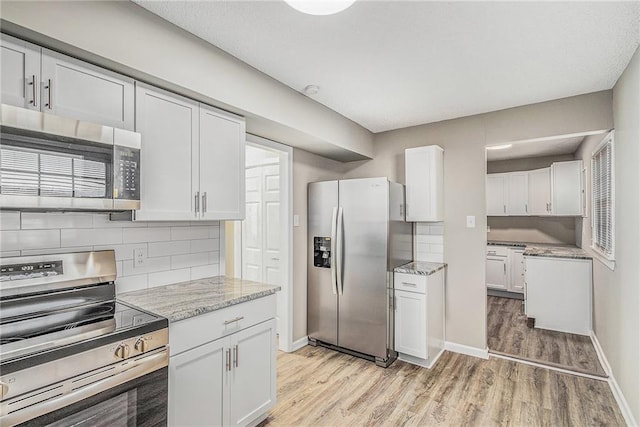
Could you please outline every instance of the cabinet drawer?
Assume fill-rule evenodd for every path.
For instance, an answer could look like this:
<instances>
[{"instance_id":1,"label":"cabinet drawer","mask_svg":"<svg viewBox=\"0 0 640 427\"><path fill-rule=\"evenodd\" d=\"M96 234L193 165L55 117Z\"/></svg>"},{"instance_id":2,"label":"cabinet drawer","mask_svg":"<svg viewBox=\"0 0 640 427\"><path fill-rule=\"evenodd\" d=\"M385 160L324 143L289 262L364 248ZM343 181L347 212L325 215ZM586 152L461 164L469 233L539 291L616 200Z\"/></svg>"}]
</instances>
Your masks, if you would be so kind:
<instances>
[{"instance_id":1,"label":"cabinet drawer","mask_svg":"<svg viewBox=\"0 0 640 427\"><path fill-rule=\"evenodd\" d=\"M504 246L501 246L487 245L486 255L507 257L508 256L509 248Z\"/></svg>"},{"instance_id":2,"label":"cabinet drawer","mask_svg":"<svg viewBox=\"0 0 640 427\"><path fill-rule=\"evenodd\" d=\"M426 291L427 276L414 274L398 273L394 273L394 288L397 290L413 292L421 293L425 293Z\"/></svg>"},{"instance_id":3,"label":"cabinet drawer","mask_svg":"<svg viewBox=\"0 0 640 427\"><path fill-rule=\"evenodd\" d=\"M215 340L219 338L276 317L276 294L232 306L170 324L169 333L170 354L173 356L198 346Z\"/></svg>"}]
</instances>

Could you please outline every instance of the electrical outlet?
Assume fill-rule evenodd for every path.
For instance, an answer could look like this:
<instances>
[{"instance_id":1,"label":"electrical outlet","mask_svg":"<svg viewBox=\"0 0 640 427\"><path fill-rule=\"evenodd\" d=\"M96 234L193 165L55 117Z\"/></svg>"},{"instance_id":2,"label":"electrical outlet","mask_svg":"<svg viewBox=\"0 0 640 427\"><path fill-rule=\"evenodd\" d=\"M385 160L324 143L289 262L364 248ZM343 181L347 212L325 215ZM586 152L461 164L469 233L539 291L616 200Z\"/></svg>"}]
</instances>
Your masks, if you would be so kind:
<instances>
[{"instance_id":1,"label":"electrical outlet","mask_svg":"<svg viewBox=\"0 0 640 427\"><path fill-rule=\"evenodd\" d=\"M145 265L147 257L147 249L145 248L137 248L135 249L134 250L134 268L137 267L141 267Z\"/></svg>"}]
</instances>

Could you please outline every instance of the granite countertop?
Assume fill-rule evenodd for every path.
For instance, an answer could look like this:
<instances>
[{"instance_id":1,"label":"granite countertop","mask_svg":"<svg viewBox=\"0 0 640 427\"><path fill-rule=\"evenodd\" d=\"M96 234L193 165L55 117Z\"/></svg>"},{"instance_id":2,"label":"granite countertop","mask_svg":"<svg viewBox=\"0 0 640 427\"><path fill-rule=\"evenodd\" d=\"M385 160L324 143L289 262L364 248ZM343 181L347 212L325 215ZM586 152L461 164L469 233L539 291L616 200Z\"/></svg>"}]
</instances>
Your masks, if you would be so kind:
<instances>
[{"instance_id":1,"label":"granite countertop","mask_svg":"<svg viewBox=\"0 0 640 427\"><path fill-rule=\"evenodd\" d=\"M524 248L524 256L532 256L556 258L579 259L593 259L585 250L573 245L559 244L546 244L542 243L520 242L488 241L488 245L518 247Z\"/></svg>"},{"instance_id":2,"label":"granite countertop","mask_svg":"<svg viewBox=\"0 0 640 427\"><path fill-rule=\"evenodd\" d=\"M122 301L167 318L171 322L178 321L273 294L282 288L278 286L274 286L252 281L217 276L185 282L118 294L117 298Z\"/></svg>"},{"instance_id":3,"label":"granite countertop","mask_svg":"<svg viewBox=\"0 0 640 427\"><path fill-rule=\"evenodd\" d=\"M423 275L427 276L433 274L438 271L445 268L447 264L445 263L414 261L401 266L394 269L394 272L410 274Z\"/></svg>"}]
</instances>

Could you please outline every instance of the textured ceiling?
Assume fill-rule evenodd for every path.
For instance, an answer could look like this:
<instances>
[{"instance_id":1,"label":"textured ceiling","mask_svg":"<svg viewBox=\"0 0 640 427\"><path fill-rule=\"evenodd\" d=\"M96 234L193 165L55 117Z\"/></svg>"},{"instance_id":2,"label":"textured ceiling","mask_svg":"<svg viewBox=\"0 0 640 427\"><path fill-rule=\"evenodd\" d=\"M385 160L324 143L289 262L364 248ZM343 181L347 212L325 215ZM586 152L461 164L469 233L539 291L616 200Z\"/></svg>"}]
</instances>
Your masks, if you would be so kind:
<instances>
[{"instance_id":1,"label":"textured ceiling","mask_svg":"<svg viewBox=\"0 0 640 427\"><path fill-rule=\"evenodd\" d=\"M496 110L612 88L629 61L640 40L640 2L505 2L359 1L343 12L328 16L309 16L294 10L281 1L136 1L139 5L194 34L300 92L311 83L321 88L312 98L371 130L377 132Z\"/></svg>"},{"instance_id":2,"label":"textured ceiling","mask_svg":"<svg viewBox=\"0 0 640 427\"><path fill-rule=\"evenodd\" d=\"M553 139L522 142L514 142L511 148L499 150L487 150L487 161L507 160L567 154L574 154L586 136L576 136L578 137L561 138Z\"/></svg>"}]
</instances>

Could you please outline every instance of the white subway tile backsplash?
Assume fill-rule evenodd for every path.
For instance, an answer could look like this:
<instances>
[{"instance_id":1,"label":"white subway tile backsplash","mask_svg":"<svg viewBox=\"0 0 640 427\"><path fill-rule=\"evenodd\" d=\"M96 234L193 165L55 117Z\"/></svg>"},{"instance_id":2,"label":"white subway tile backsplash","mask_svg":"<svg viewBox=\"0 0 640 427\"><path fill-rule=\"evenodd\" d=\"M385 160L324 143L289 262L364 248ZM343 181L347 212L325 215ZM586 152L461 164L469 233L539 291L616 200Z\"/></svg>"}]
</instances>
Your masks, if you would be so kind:
<instances>
[{"instance_id":1,"label":"white subway tile backsplash","mask_svg":"<svg viewBox=\"0 0 640 427\"><path fill-rule=\"evenodd\" d=\"M120 293L127 292L144 289L148 287L148 274L142 274L142 275L119 277L116 281L116 294Z\"/></svg>"},{"instance_id":2,"label":"white subway tile backsplash","mask_svg":"<svg viewBox=\"0 0 640 427\"><path fill-rule=\"evenodd\" d=\"M416 223L414 239L415 249L415 259L419 261L443 262L444 242L444 223Z\"/></svg>"},{"instance_id":3,"label":"white subway tile backsplash","mask_svg":"<svg viewBox=\"0 0 640 427\"><path fill-rule=\"evenodd\" d=\"M443 235L444 233L444 225L442 224L431 224L429 227L429 234L436 235Z\"/></svg>"},{"instance_id":4,"label":"white subway tile backsplash","mask_svg":"<svg viewBox=\"0 0 640 427\"><path fill-rule=\"evenodd\" d=\"M153 257L168 256L173 255L188 254L190 251L190 241L168 241L166 242L154 242L148 244L148 256Z\"/></svg>"},{"instance_id":5,"label":"white subway tile backsplash","mask_svg":"<svg viewBox=\"0 0 640 427\"><path fill-rule=\"evenodd\" d=\"M430 244L429 247L429 252L435 254L443 254L444 250L443 245L439 244Z\"/></svg>"},{"instance_id":6,"label":"white subway tile backsplash","mask_svg":"<svg viewBox=\"0 0 640 427\"><path fill-rule=\"evenodd\" d=\"M53 248L60 247L61 237L59 228L51 230L20 230L0 231L0 251L10 251L26 249Z\"/></svg>"},{"instance_id":7,"label":"white subway tile backsplash","mask_svg":"<svg viewBox=\"0 0 640 427\"><path fill-rule=\"evenodd\" d=\"M66 228L93 228L93 217L90 215L74 213L45 213L23 212L21 218L21 229L43 229Z\"/></svg>"},{"instance_id":8,"label":"white subway tile backsplash","mask_svg":"<svg viewBox=\"0 0 640 427\"><path fill-rule=\"evenodd\" d=\"M146 223L127 221L111 221L109 214L93 214L93 228L124 228L141 227L145 227Z\"/></svg>"},{"instance_id":9,"label":"white subway tile backsplash","mask_svg":"<svg viewBox=\"0 0 640 427\"><path fill-rule=\"evenodd\" d=\"M205 252L203 253L190 254L171 256L171 269L178 269L197 266L205 265L209 263L209 254Z\"/></svg>"},{"instance_id":10,"label":"white subway tile backsplash","mask_svg":"<svg viewBox=\"0 0 640 427\"><path fill-rule=\"evenodd\" d=\"M204 239L200 240L190 240L190 252L193 253L205 252L218 251L219 249L219 239Z\"/></svg>"},{"instance_id":11,"label":"white subway tile backsplash","mask_svg":"<svg viewBox=\"0 0 640 427\"><path fill-rule=\"evenodd\" d=\"M208 265L193 267L191 269L191 280L195 280L207 277L215 276L219 275L219 264L212 264Z\"/></svg>"},{"instance_id":12,"label":"white subway tile backsplash","mask_svg":"<svg viewBox=\"0 0 640 427\"><path fill-rule=\"evenodd\" d=\"M97 245L113 245L122 243L123 235L122 229L60 229L62 247Z\"/></svg>"},{"instance_id":13,"label":"white subway tile backsplash","mask_svg":"<svg viewBox=\"0 0 640 427\"><path fill-rule=\"evenodd\" d=\"M139 274L166 271L171 269L171 257L160 257L158 258L147 258L142 265L134 266L133 260L127 260L123 261L123 276L135 275Z\"/></svg>"},{"instance_id":14,"label":"white subway tile backsplash","mask_svg":"<svg viewBox=\"0 0 640 427\"><path fill-rule=\"evenodd\" d=\"M150 273L149 276L148 287L150 288L170 284L183 282L191 280L191 268L185 268L183 269L166 271L162 272Z\"/></svg>"},{"instance_id":15,"label":"white subway tile backsplash","mask_svg":"<svg viewBox=\"0 0 640 427\"><path fill-rule=\"evenodd\" d=\"M189 227L171 227L171 240L184 240L207 239L211 238L211 229L219 227L203 226L191 226Z\"/></svg>"},{"instance_id":16,"label":"white subway tile backsplash","mask_svg":"<svg viewBox=\"0 0 640 427\"><path fill-rule=\"evenodd\" d=\"M150 228L144 227L142 228L129 228L123 235L123 243L155 242L166 241L171 240L171 229L167 227L157 228Z\"/></svg>"},{"instance_id":17,"label":"white subway tile backsplash","mask_svg":"<svg viewBox=\"0 0 640 427\"><path fill-rule=\"evenodd\" d=\"M0 212L0 230L20 230L20 212L4 211L6 212Z\"/></svg>"},{"instance_id":18,"label":"white subway tile backsplash","mask_svg":"<svg viewBox=\"0 0 640 427\"><path fill-rule=\"evenodd\" d=\"M218 226L212 226L211 228L210 226L209 237L209 238L216 239L220 237L220 227Z\"/></svg>"},{"instance_id":19,"label":"white subway tile backsplash","mask_svg":"<svg viewBox=\"0 0 640 427\"><path fill-rule=\"evenodd\" d=\"M22 250L21 255L25 256L54 254L80 252L89 251L93 250L93 246L80 246L78 247L68 247L60 248L44 249L40 249Z\"/></svg>"},{"instance_id":20,"label":"white subway tile backsplash","mask_svg":"<svg viewBox=\"0 0 640 427\"><path fill-rule=\"evenodd\" d=\"M135 249L147 249L147 243L134 243L132 244L110 245L100 245L94 246L93 250L107 250L111 249L115 251L115 256L117 261L126 260L131 260L134 258L133 253Z\"/></svg>"},{"instance_id":21,"label":"white subway tile backsplash","mask_svg":"<svg viewBox=\"0 0 640 427\"><path fill-rule=\"evenodd\" d=\"M12 257L21 255L21 252L19 251L3 251L5 252L0 252L0 258Z\"/></svg>"}]
</instances>

